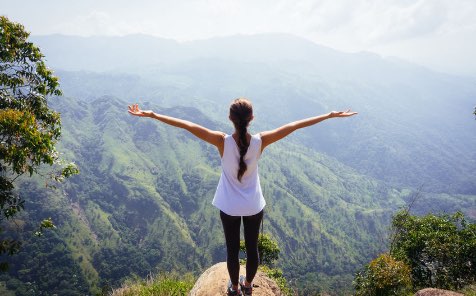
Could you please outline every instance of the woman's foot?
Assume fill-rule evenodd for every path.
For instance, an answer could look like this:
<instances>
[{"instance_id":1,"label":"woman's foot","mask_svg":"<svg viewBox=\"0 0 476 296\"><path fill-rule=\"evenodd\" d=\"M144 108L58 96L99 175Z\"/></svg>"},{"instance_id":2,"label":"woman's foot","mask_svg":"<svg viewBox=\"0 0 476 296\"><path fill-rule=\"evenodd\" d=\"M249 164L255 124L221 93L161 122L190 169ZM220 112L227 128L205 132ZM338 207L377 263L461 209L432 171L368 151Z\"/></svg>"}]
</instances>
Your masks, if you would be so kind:
<instances>
[{"instance_id":1,"label":"woman's foot","mask_svg":"<svg viewBox=\"0 0 476 296\"><path fill-rule=\"evenodd\" d=\"M251 296L252 294L252 284L247 282L245 276L240 276L240 280L239 281L241 289L243 296Z\"/></svg>"},{"instance_id":2,"label":"woman's foot","mask_svg":"<svg viewBox=\"0 0 476 296\"><path fill-rule=\"evenodd\" d=\"M228 284L227 292L227 296L242 296L241 290L238 287L238 285L235 287L232 286L231 279Z\"/></svg>"}]
</instances>

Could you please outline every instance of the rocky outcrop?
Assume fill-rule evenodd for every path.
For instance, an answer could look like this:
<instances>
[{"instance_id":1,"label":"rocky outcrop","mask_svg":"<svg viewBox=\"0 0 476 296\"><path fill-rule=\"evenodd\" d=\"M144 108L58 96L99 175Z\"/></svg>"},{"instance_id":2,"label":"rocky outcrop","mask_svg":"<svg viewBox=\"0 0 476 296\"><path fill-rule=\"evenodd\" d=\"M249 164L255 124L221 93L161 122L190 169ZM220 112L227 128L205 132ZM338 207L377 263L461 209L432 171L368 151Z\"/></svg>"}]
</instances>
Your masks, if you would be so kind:
<instances>
[{"instance_id":1,"label":"rocky outcrop","mask_svg":"<svg viewBox=\"0 0 476 296\"><path fill-rule=\"evenodd\" d=\"M221 296L225 295L229 279L228 270L227 272L226 262L222 262L214 265L208 269L199 277L189 295L192 296ZM253 290L253 296L279 296L283 295L275 281L271 279L265 274L259 271L258 272L253 282L254 287ZM242 265L240 268L240 274L246 275L245 269Z\"/></svg>"},{"instance_id":2,"label":"rocky outcrop","mask_svg":"<svg viewBox=\"0 0 476 296\"><path fill-rule=\"evenodd\" d=\"M425 288L427 289L420 290L414 295L417 296L464 296L463 294L451 291L439 289L431 288Z\"/></svg>"}]
</instances>

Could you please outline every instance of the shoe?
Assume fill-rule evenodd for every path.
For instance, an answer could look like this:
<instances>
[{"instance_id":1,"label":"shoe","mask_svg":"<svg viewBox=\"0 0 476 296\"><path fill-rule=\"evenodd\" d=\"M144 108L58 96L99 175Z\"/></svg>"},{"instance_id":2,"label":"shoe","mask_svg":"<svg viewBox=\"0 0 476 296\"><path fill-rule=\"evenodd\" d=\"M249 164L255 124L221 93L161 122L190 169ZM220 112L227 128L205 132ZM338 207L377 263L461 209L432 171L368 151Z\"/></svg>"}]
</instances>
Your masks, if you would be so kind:
<instances>
[{"instance_id":1,"label":"shoe","mask_svg":"<svg viewBox=\"0 0 476 296\"><path fill-rule=\"evenodd\" d=\"M241 286L241 291L243 296L251 296L252 294L252 284L250 287L246 287L245 284L245 276L241 275L239 280L240 288Z\"/></svg>"},{"instance_id":2,"label":"shoe","mask_svg":"<svg viewBox=\"0 0 476 296\"><path fill-rule=\"evenodd\" d=\"M234 290L232 289L232 285L231 280L229 280L227 290L227 296L242 296L241 290L240 289L236 290Z\"/></svg>"}]
</instances>

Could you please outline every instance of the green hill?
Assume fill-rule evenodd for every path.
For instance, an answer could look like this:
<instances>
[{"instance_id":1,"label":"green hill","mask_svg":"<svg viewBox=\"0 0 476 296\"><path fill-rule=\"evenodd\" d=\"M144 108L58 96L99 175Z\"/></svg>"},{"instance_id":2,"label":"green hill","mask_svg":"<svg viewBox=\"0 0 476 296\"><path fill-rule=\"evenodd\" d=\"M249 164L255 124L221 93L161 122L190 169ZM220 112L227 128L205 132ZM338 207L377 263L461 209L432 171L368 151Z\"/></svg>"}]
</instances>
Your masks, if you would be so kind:
<instances>
[{"instance_id":1,"label":"green hill","mask_svg":"<svg viewBox=\"0 0 476 296\"><path fill-rule=\"evenodd\" d=\"M464 211L468 218L476 219L475 144L473 107L476 90L472 80L432 72L417 66L364 53L352 54L339 53L290 36L271 35L217 39L182 44L145 38L149 47L141 43L142 36L106 39L66 37L38 38L53 66L57 67L65 97L51 99L51 106L62 113L63 137L58 149L66 159L76 162L81 172L56 189L46 187L37 179L22 179L17 187L27 202L23 214L3 227L24 241L21 253L10 258L11 271L0 275L0 292L16 290L17 295L84 295L119 286L125 278L136 275L142 278L159 271L191 271L198 275L213 263L225 260L225 247L218 211L210 204L220 175L220 160L216 150L187 133L151 120L135 118L127 114L127 104L138 102L146 108L197 122L210 128L233 132L226 116L229 102L236 96L247 96L253 101L256 115L251 127L252 133L266 130L300 118L349 107L360 113L354 118L328 121L297 133L266 149L259 166L266 201L264 230L277 240L282 251L279 263L291 285L303 287L300 292L311 295L321 291L343 294L350 289L354 272L384 250L392 213L409 201L422 184L423 193L413 209L415 213ZM30 235L44 217L52 217L58 228L39 238ZM108 70L120 67L120 72L87 72ZM64 71L79 68L82 72ZM76 59L80 51L87 53Z\"/></svg>"},{"instance_id":2,"label":"green hill","mask_svg":"<svg viewBox=\"0 0 476 296\"><path fill-rule=\"evenodd\" d=\"M33 227L33 222L47 216L52 216L59 229L40 239L25 237L28 245L33 242L39 249L24 248L24 253L14 257L10 276L2 276L10 281L15 278L24 284L15 283L20 288L29 280L38 284L38 290L51 291L56 283L49 281L50 273L59 272L69 277L74 273L81 283L76 288L98 290L101 286L119 286L121 281L133 274L144 277L150 272L169 270L200 272L215 262L225 260L225 247L218 212L210 203L219 177L219 156L214 147L201 142L186 132L149 120L134 118L126 113L127 103L113 97L103 97L89 102L64 97L55 107L62 113L64 134L60 150L66 152L66 158L76 161L81 173L56 190L41 189L41 185L29 182L21 186L23 194L29 195L29 204L25 212L26 229ZM279 264L291 282L306 287L310 291L350 289L353 272L384 249L388 223L392 214L411 194L411 190L394 188L378 180L363 176L334 159L299 145L284 141L268 148L263 155L260 167L263 189L268 204L265 210L265 232L271 234L279 243L282 253ZM213 128L231 131L226 127L208 118L197 109L180 107L164 109L151 105L157 111L195 121ZM474 204L474 196L431 195L431 203L446 202L453 208L468 209ZM31 264L38 256L55 257L60 253L63 259L48 260L49 267ZM63 270L67 261L75 272ZM52 247L45 250L43 242ZM48 278L40 281L42 275Z\"/></svg>"}]
</instances>

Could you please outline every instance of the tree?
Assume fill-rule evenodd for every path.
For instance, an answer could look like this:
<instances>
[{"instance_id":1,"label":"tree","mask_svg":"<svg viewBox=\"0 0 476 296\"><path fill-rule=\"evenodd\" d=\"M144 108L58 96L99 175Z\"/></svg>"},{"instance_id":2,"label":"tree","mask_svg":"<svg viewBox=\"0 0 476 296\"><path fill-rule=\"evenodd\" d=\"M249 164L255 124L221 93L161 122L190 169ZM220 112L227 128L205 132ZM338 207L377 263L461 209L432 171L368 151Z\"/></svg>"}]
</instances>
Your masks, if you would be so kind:
<instances>
[{"instance_id":1,"label":"tree","mask_svg":"<svg viewBox=\"0 0 476 296\"><path fill-rule=\"evenodd\" d=\"M396 213L392 220L392 240L389 254L382 254L356 274L354 285L357 295L404 295L412 287L418 289L429 287L448 289L460 289L465 286L474 285L476 281L476 223L469 223L461 212L450 215L445 214L439 215L429 214L422 216L416 216L410 215L408 209L403 209Z\"/></svg>"},{"instance_id":2,"label":"tree","mask_svg":"<svg viewBox=\"0 0 476 296\"><path fill-rule=\"evenodd\" d=\"M408 295L411 290L411 270L409 266L403 262L396 260L388 253L384 253L372 261L356 274L354 281L355 295L360 296L375 296Z\"/></svg>"},{"instance_id":3,"label":"tree","mask_svg":"<svg viewBox=\"0 0 476 296\"><path fill-rule=\"evenodd\" d=\"M54 76L52 71L45 66L44 57L39 48L27 40L29 36L22 25L11 21L4 16L0 16L0 223L15 216L23 209L24 201L20 195L14 192L14 181L20 176L26 174L30 176L34 174L50 177L57 181L61 181L65 178L79 172L73 164L64 164L56 150L55 145L61 134L60 114L48 107L48 97L61 95L58 78ZM0 239L0 255L5 253L12 254L20 248L20 242L9 239ZM57 171L53 169L45 173L42 164L53 166L61 165L61 169ZM53 226L46 220L41 224L40 229ZM3 230L0 226L0 235ZM5 267L4 262L1 266Z\"/></svg>"},{"instance_id":4,"label":"tree","mask_svg":"<svg viewBox=\"0 0 476 296\"><path fill-rule=\"evenodd\" d=\"M277 242L272 239L269 235L265 234L260 234L258 240L258 249L260 264L265 265L269 267L273 267L274 263L279 257L280 250ZM240 243L240 250L245 253L246 253L245 241L241 240Z\"/></svg>"},{"instance_id":5,"label":"tree","mask_svg":"<svg viewBox=\"0 0 476 296\"><path fill-rule=\"evenodd\" d=\"M437 215L429 214L420 217L410 215L406 212L400 211L394 217L392 223L396 238L392 254L395 258L408 264L412 270L413 285L418 288L429 287L436 287L446 289L459 289L466 285L476 283L476 224L467 222L462 212L457 212L452 215Z\"/></svg>"}]
</instances>

